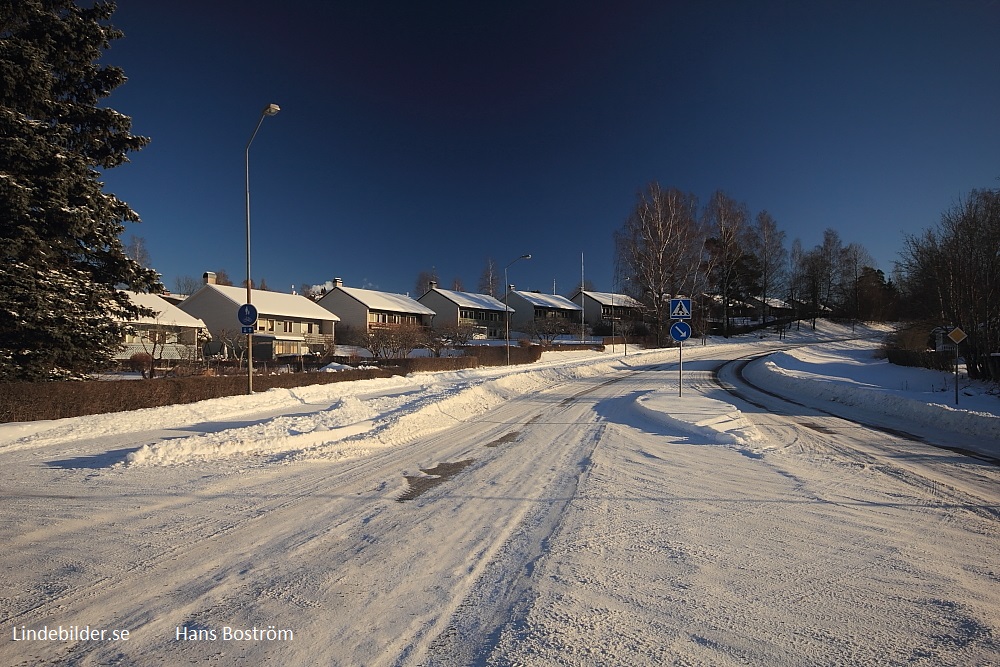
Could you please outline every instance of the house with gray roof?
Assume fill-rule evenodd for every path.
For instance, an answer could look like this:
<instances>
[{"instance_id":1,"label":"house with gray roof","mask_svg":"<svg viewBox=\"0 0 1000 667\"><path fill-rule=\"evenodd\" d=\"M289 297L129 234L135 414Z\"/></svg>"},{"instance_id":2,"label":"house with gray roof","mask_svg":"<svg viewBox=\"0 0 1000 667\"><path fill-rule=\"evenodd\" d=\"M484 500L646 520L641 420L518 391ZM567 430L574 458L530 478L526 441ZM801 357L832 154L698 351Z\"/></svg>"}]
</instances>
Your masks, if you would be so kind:
<instances>
[{"instance_id":1,"label":"house with gray roof","mask_svg":"<svg viewBox=\"0 0 1000 667\"><path fill-rule=\"evenodd\" d=\"M467 327L473 329L473 336L477 338L492 338L497 339L505 337L506 328L505 307L504 303L491 296L460 291L440 289L432 280L429 290L417 300L435 311L436 315L433 321L433 327L441 329Z\"/></svg>"},{"instance_id":2,"label":"house with gray roof","mask_svg":"<svg viewBox=\"0 0 1000 667\"><path fill-rule=\"evenodd\" d=\"M584 321L592 327L600 322L627 321L633 322L642 321L644 305L630 296L623 294L582 290L578 290L569 299L575 303L580 304L582 295L582 304L584 315Z\"/></svg>"},{"instance_id":3,"label":"house with gray roof","mask_svg":"<svg viewBox=\"0 0 1000 667\"><path fill-rule=\"evenodd\" d=\"M436 313L433 309L405 295L360 288L346 287L340 278L335 278L334 287L319 299L317 304L339 318L343 326L347 326L357 333L367 333L374 328L387 328L408 324L423 326L431 326Z\"/></svg>"},{"instance_id":4,"label":"house with gray roof","mask_svg":"<svg viewBox=\"0 0 1000 667\"><path fill-rule=\"evenodd\" d=\"M583 312L583 308L579 305L560 295L548 294L532 291L521 291L510 289L505 298L511 309L511 327L517 330L526 331L531 330L535 320L552 319L562 319L569 323L580 323Z\"/></svg>"},{"instance_id":5,"label":"house with gray roof","mask_svg":"<svg viewBox=\"0 0 1000 667\"><path fill-rule=\"evenodd\" d=\"M258 318L253 331L253 357L257 360L268 360L285 355L299 355L324 352L334 345L334 327L339 317L302 295L262 290L251 290L251 302L258 312ZM242 326L237 315L240 306L247 302L246 288L218 285L215 281L215 273L207 272L204 276L205 284L196 292L183 300L178 307L185 312L201 319L206 323L215 341L224 343L233 349L245 344L241 332Z\"/></svg>"}]
</instances>

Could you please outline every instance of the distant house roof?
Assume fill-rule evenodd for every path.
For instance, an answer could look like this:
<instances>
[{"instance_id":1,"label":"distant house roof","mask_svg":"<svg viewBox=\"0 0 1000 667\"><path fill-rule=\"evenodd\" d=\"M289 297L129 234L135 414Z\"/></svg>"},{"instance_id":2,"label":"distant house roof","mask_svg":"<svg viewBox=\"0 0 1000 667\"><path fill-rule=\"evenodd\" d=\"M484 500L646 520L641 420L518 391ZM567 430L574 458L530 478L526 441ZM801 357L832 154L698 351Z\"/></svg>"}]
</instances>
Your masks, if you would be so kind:
<instances>
[{"instance_id":1,"label":"distant house roof","mask_svg":"<svg viewBox=\"0 0 1000 667\"><path fill-rule=\"evenodd\" d=\"M512 293L521 297L534 306L579 311L583 310L580 305L574 303L565 297L558 295L535 292L521 291L513 290Z\"/></svg>"},{"instance_id":2,"label":"distant house roof","mask_svg":"<svg viewBox=\"0 0 1000 667\"><path fill-rule=\"evenodd\" d=\"M790 309L793 307L781 299L773 298L768 298L761 302L772 308L786 309Z\"/></svg>"},{"instance_id":3,"label":"distant house roof","mask_svg":"<svg viewBox=\"0 0 1000 667\"><path fill-rule=\"evenodd\" d=\"M616 307L643 308L643 304L632 297L624 294L600 292L585 290L583 293L600 304ZM579 295L579 291L575 294Z\"/></svg>"},{"instance_id":4,"label":"distant house roof","mask_svg":"<svg viewBox=\"0 0 1000 667\"><path fill-rule=\"evenodd\" d=\"M505 307L504 303L489 295L471 293L459 291L447 290L438 288L434 288L428 291L433 291L453 302L460 307L504 311ZM509 309L513 312L513 308Z\"/></svg>"},{"instance_id":5,"label":"distant house roof","mask_svg":"<svg viewBox=\"0 0 1000 667\"><path fill-rule=\"evenodd\" d=\"M142 317L138 319L129 321L140 324L153 325L176 326L194 328L207 328L203 321L185 312L156 294L134 292L125 290L125 292L133 304L153 311L158 314L153 317Z\"/></svg>"},{"instance_id":6,"label":"distant house roof","mask_svg":"<svg viewBox=\"0 0 1000 667\"><path fill-rule=\"evenodd\" d=\"M251 301L261 315L270 315L283 316L306 319L339 321L339 317L311 300L301 295L255 289L251 291ZM247 293L245 288L212 284L205 284L201 289L208 289L213 290L231 301L238 307L246 302Z\"/></svg>"},{"instance_id":7,"label":"distant house roof","mask_svg":"<svg viewBox=\"0 0 1000 667\"><path fill-rule=\"evenodd\" d=\"M391 293L359 288L346 287L342 286L336 286L335 290L340 290L357 300L370 310L415 314L432 315L437 314L433 310L406 295Z\"/></svg>"}]
</instances>

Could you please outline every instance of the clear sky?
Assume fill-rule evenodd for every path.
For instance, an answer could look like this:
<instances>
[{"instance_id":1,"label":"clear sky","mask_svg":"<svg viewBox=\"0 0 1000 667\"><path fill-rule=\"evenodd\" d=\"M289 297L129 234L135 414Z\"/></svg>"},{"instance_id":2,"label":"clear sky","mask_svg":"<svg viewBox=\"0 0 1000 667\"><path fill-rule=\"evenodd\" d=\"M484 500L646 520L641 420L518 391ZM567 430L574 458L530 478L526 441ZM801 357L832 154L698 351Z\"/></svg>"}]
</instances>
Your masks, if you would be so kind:
<instances>
[{"instance_id":1,"label":"clear sky","mask_svg":"<svg viewBox=\"0 0 1000 667\"><path fill-rule=\"evenodd\" d=\"M866 247L889 274L905 235L933 226L945 210L973 188L1000 188L1000 3L995 0L685 1L554 2L242 0L152 2L121 0L113 23L126 33L107 53L105 62L123 67L129 79L106 104L133 118L135 132L153 139L130 163L105 173L106 188L128 202L144 220L124 233L142 237L169 290L182 277L224 268L237 284L245 277L245 148L265 104L277 103L282 112L265 120L249 151L254 279L280 291L341 277L346 285L412 293L419 271L435 268L446 288L457 278L472 292L489 257L502 267L525 252L534 257L510 267L510 281L520 289L567 292L579 283L584 252L587 278L600 290L612 289L612 237L634 205L637 191L650 181L692 192L704 203L716 188L747 204L752 214L767 208L787 235L811 249L827 227Z\"/></svg>"}]
</instances>

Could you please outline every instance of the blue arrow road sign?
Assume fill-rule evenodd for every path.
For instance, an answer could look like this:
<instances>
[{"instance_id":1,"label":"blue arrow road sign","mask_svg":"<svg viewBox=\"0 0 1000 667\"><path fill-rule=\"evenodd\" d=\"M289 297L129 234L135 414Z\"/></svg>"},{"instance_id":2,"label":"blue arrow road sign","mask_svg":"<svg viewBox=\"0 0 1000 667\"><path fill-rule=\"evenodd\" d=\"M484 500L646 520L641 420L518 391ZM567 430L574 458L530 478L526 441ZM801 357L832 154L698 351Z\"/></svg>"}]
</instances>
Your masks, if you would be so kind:
<instances>
[{"instance_id":1,"label":"blue arrow road sign","mask_svg":"<svg viewBox=\"0 0 1000 667\"><path fill-rule=\"evenodd\" d=\"M258 316L258 310L251 304L243 304L238 311L238 319L241 324L245 326L250 326L257 322Z\"/></svg>"},{"instance_id":2,"label":"blue arrow road sign","mask_svg":"<svg viewBox=\"0 0 1000 667\"><path fill-rule=\"evenodd\" d=\"M691 337L692 329L688 323L682 321L673 323L670 329L670 334L674 341L682 342Z\"/></svg>"}]
</instances>

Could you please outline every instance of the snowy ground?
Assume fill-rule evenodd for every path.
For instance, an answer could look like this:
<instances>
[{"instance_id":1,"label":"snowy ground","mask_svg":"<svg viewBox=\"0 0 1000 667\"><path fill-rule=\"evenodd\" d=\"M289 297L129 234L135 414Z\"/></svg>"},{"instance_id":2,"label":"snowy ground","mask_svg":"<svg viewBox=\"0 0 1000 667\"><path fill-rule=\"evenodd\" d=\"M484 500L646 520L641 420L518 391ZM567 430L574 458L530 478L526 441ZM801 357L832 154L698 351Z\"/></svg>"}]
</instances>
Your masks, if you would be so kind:
<instances>
[{"instance_id":1,"label":"snowy ground","mask_svg":"<svg viewBox=\"0 0 1000 667\"><path fill-rule=\"evenodd\" d=\"M0 425L0 462L8 472L1 518L6 538L0 548L0 664L76 664L583 665L995 664L1000 651L999 469L986 459L1000 457L1000 397L964 381L955 407L953 375L891 366L872 357L879 331L824 325L778 338L691 342L684 349L683 391L678 391L678 350L560 353L530 367L479 369L282 390L173 407L38 423ZM735 360L764 354L741 372L754 385L795 399L790 404L743 383ZM107 632L89 642L59 637L74 627ZM985 459L970 458L941 447L980 452ZM250 633L241 642L226 627Z\"/></svg>"}]
</instances>

